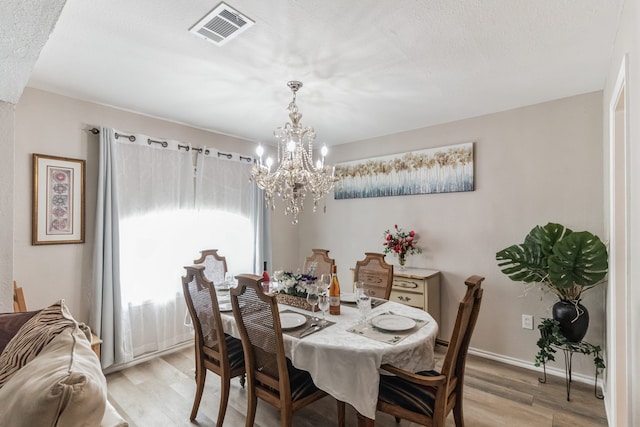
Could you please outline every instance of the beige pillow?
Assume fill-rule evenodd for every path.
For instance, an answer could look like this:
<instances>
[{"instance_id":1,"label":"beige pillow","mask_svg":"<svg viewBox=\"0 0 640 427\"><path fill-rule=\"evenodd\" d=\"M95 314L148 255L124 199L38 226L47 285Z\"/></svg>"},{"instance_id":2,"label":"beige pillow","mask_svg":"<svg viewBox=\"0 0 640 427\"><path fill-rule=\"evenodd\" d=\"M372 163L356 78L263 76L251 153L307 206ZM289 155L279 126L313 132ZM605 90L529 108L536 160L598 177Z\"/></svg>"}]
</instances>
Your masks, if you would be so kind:
<instances>
[{"instance_id":1,"label":"beige pillow","mask_svg":"<svg viewBox=\"0 0 640 427\"><path fill-rule=\"evenodd\" d=\"M16 373L11 378L0 391L0 400L2 407L0 414L0 426L25 427L39 426L72 427L88 426L95 427L100 425L104 415L107 397L106 379L102 373L99 362L84 334L79 327L65 329L60 333L30 362Z\"/></svg>"},{"instance_id":2,"label":"beige pillow","mask_svg":"<svg viewBox=\"0 0 640 427\"><path fill-rule=\"evenodd\" d=\"M67 328L76 327L77 323L73 318L65 304L63 299L56 303L42 310L30 319L20 328L12 339L8 343L0 356L0 388L20 369L26 364L37 356L40 351L58 334Z\"/></svg>"}]
</instances>

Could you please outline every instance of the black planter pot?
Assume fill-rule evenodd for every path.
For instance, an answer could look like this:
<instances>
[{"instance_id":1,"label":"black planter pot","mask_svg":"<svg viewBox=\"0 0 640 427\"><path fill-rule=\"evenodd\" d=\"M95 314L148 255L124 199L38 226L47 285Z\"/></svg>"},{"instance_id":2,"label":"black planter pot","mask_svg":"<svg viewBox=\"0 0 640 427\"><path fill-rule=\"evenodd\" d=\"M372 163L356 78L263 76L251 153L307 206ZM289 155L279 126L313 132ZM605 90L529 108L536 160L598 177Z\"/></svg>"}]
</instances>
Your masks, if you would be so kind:
<instances>
[{"instance_id":1,"label":"black planter pot","mask_svg":"<svg viewBox=\"0 0 640 427\"><path fill-rule=\"evenodd\" d=\"M586 334L589 324L589 315L587 310L582 304L561 300L554 304L552 310L553 319L559 322L561 334L570 342L578 342L582 340Z\"/></svg>"}]
</instances>

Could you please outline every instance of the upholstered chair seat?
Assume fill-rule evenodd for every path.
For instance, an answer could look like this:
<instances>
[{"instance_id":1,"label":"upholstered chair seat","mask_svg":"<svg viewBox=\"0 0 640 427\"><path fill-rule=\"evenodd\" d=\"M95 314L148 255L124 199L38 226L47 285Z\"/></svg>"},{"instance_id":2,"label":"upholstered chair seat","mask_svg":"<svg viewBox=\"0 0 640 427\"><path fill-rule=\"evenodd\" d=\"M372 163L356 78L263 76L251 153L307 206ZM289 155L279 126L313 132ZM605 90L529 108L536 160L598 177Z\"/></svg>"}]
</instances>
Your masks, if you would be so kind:
<instances>
[{"instance_id":1,"label":"upholstered chair seat","mask_svg":"<svg viewBox=\"0 0 640 427\"><path fill-rule=\"evenodd\" d=\"M230 370L234 370L244 367L244 355L241 340L240 340L229 335L225 334L225 339L228 357L228 362ZM206 346L203 346L202 350L205 357L212 362L219 365L219 361L217 358L220 351L216 348L212 349Z\"/></svg>"},{"instance_id":2,"label":"upholstered chair seat","mask_svg":"<svg viewBox=\"0 0 640 427\"><path fill-rule=\"evenodd\" d=\"M437 388L428 386L422 386L412 382L407 381L397 376L385 375L381 375L378 400L389 404L402 407L412 412L419 413L433 418L435 400ZM418 372L416 375L426 377L435 377L441 374L436 370Z\"/></svg>"}]
</instances>

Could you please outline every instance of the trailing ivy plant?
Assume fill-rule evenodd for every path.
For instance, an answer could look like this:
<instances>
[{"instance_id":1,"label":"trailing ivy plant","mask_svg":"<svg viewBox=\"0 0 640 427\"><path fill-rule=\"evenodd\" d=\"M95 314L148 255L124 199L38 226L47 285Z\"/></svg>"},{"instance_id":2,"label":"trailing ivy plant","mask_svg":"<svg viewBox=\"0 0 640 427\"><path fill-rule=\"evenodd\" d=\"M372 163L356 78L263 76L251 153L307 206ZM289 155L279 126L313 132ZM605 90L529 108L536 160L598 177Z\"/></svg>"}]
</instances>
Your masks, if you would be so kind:
<instances>
[{"instance_id":1,"label":"trailing ivy plant","mask_svg":"<svg viewBox=\"0 0 640 427\"><path fill-rule=\"evenodd\" d=\"M539 350L535 358L535 366L538 367L542 364L545 364L549 361L555 361L556 348L566 349L573 352L578 352L587 355L592 355L594 359L594 364L596 368L596 375L601 375L605 367L601 354L602 348L583 341L577 342L570 342L561 334L559 322L553 319L543 318L538 326L541 336L537 343Z\"/></svg>"}]
</instances>

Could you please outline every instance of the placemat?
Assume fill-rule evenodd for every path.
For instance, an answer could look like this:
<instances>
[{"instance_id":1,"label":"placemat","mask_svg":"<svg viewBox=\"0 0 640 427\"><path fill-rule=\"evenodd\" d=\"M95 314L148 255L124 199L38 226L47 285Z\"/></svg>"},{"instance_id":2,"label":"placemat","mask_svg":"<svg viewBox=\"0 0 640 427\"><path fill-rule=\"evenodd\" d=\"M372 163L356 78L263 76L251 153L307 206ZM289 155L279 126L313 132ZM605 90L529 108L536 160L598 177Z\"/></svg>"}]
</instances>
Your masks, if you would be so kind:
<instances>
[{"instance_id":1,"label":"placemat","mask_svg":"<svg viewBox=\"0 0 640 427\"><path fill-rule=\"evenodd\" d=\"M296 328L285 330L283 330L283 333L294 337L299 338L302 333L307 331L313 323L317 323L320 328L313 331L301 338L304 338L322 330L336 323L327 319L324 325L321 324L322 320L321 318L322 316L321 311L318 317L319 321L314 321L312 316L297 311L289 310L284 310L279 313L284 313L288 312L293 313L300 314L306 317L307 321L302 325Z\"/></svg>"},{"instance_id":2,"label":"placemat","mask_svg":"<svg viewBox=\"0 0 640 427\"><path fill-rule=\"evenodd\" d=\"M347 332L353 333L382 342L390 344L396 344L415 332L428 323L428 321L423 319L414 318L407 316L399 315L401 316L409 318L416 322L416 326L410 329L403 331L388 331L377 328L369 322L365 324L359 323L351 328L347 329ZM382 313L378 315L393 314L391 313Z\"/></svg>"},{"instance_id":3,"label":"placemat","mask_svg":"<svg viewBox=\"0 0 640 427\"><path fill-rule=\"evenodd\" d=\"M389 301L387 300L376 298L371 298L371 307L372 309L377 307ZM348 306L357 307L357 303L353 302L341 301L341 305L346 305Z\"/></svg>"}]
</instances>

